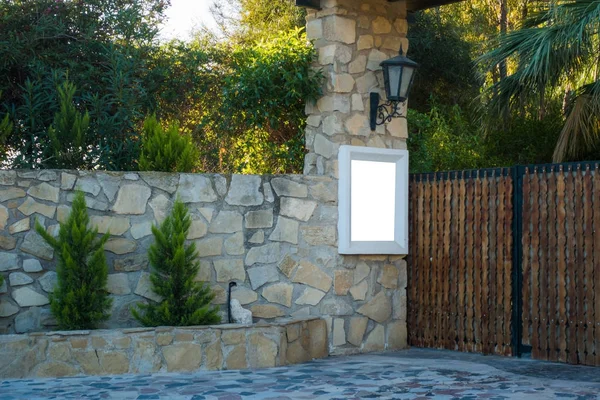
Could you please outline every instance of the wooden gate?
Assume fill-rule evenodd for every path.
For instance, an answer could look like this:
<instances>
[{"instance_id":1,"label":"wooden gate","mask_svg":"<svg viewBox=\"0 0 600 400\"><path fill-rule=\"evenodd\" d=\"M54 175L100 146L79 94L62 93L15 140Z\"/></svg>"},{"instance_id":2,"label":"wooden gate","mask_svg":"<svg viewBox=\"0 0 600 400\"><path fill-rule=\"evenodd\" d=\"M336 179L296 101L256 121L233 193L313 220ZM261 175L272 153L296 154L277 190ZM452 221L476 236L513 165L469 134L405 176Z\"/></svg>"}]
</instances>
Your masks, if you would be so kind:
<instances>
[{"instance_id":1,"label":"wooden gate","mask_svg":"<svg viewBox=\"0 0 600 400\"><path fill-rule=\"evenodd\" d=\"M413 346L481 352L487 354L517 355L531 350L532 358L600 366L600 163L573 163L428 174L413 174L410 178L410 238L408 304L409 343Z\"/></svg>"},{"instance_id":2,"label":"wooden gate","mask_svg":"<svg viewBox=\"0 0 600 400\"><path fill-rule=\"evenodd\" d=\"M522 343L531 347L532 358L539 359L600 366L600 172L598 163L569 165L554 165L526 168L521 175L523 199L522 218L522 293L523 299L522 328Z\"/></svg>"},{"instance_id":3,"label":"wooden gate","mask_svg":"<svg viewBox=\"0 0 600 400\"><path fill-rule=\"evenodd\" d=\"M412 175L410 180L411 206L408 304L409 308L409 343L414 346L511 355L511 300L512 292L511 277L512 255L512 179L508 169L487 170Z\"/></svg>"}]
</instances>

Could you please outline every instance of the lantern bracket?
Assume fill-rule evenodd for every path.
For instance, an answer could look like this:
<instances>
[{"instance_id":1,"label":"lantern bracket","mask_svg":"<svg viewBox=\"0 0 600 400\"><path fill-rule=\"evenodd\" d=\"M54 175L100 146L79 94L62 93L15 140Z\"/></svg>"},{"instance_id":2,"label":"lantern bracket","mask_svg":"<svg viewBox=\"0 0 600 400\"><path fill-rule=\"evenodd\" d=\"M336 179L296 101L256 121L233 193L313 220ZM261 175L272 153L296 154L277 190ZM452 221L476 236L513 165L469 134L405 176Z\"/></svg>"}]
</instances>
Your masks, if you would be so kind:
<instances>
[{"instance_id":1,"label":"lantern bracket","mask_svg":"<svg viewBox=\"0 0 600 400\"><path fill-rule=\"evenodd\" d=\"M370 125L371 131L375 131L377 126L382 125L385 123L391 122L393 118L406 118L401 112L401 107L404 101L388 101L380 105L380 97L379 93L373 92L370 95Z\"/></svg>"}]
</instances>

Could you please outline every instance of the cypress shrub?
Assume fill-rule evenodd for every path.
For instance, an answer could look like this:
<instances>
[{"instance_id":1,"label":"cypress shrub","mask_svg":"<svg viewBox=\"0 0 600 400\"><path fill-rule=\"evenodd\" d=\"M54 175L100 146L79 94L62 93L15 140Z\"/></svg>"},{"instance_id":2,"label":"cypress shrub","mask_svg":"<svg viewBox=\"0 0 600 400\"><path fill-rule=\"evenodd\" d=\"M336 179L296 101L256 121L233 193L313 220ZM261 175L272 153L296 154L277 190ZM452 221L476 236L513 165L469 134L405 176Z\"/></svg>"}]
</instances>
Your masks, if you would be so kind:
<instances>
[{"instance_id":1,"label":"cypress shrub","mask_svg":"<svg viewBox=\"0 0 600 400\"><path fill-rule=\"evenodd\" d=\"M171 124L165 132L154 115L145 120L144 125L144 132L142 142L142 150L139 162L139 170L144 171L183 172L192 172L195 164L199 156L197 150L189 137L179 133L179 125L176 123Z\"/></svg>"},{"instance_id":2,"label":"cypress shrub","mask_svg":"<svg viewBox=\"0 0 600 400\"><path fill-rule=\"evenodd\" d=\"M159 227L153 226L152 231L155 241L148 250L149 260L153 270L150 277L153 291L164 299L160 303L138 304L138 309L132 309L133 316L145 326L186 326L215 324L220 322L220 318L215 307L210 304L215 295L207 284L194 281L200 267L197 261L198 254L194 243L185 246L185 241L191 224L191 220L187 208L180 200L176 200L172 212Z\"/></svg>"},{"instance_id":3,"label":"cypress shrub","mask_svg":"<svg viewBox=\"0 0 600 400\"><path fill-rule=\"evenodd\" d=\"M60 328L66 330L80 330L95 329L100 322L108 319L112 300L105 288L107 283L108 270L104 252L104 245L109 237L109 232L98 239L96 228L92 229L88 227L89 219L84 194L77 191L69 217L65 223L61 223L58 238L54 237L47 233L43 226L36 222L36 230L43 238L56 252L58 257L57 274L58 284L50 298L51 312L56 319Z\"/></svg>"}]
</instances>

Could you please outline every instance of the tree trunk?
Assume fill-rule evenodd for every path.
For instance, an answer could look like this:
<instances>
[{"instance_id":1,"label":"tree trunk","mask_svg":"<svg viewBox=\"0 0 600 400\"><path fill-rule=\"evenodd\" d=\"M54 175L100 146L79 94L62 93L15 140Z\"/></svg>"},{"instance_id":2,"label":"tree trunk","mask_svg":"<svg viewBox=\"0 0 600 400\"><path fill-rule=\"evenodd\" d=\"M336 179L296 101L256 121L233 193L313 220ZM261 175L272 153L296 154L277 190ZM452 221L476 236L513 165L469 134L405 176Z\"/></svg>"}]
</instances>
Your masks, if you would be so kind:
<instances>
[{"instance_id":1,"label":"tree trunk","mask_svg":"<svg viewBox=\"0 0 600 400\"><path fill-rule=\"evenodd\" d=\"M508 22L507 0L499 0L500 10L499 22L500 32L501 36L507 34ZM500 63L499 67L500 73L500 81L507 77L507 66L506 59Z\"/></svg>"}]
</instances>

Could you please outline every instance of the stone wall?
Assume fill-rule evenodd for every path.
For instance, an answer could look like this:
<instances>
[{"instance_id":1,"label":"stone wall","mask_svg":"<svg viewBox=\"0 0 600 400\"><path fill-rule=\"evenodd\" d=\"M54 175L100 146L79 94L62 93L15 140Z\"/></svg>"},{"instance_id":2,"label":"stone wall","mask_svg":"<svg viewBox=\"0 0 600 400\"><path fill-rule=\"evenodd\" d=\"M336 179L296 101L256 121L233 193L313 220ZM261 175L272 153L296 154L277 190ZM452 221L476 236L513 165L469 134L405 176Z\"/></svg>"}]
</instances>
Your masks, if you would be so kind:
<instances>
[{"instance_id":1,"label":"stone wall","mask_svg":"<svg viewBox=\"0 0 600 400\"><path fill-rule=\"evenodd\" d=\"M217 295L215 303L225 305L227 283L233 279L239 284L232 294L243 306L252 310L256 321L288 317L321 316L327 323L330 350L341 353L403 348L406 344L406 263L400 256L340 256L337 251L337 180L329 177L296 175L276 176L85 172L44 170L40 171L0 171L0 272L7 280L0 290L0 330L4 333L43 331L56 329L48 309L49 297L56 280L55 268L56 257L33 228L36 218L52 235L58 232L58 223L67 217L75 188L85 192L92 224L98 227L100 233L110 230L111 236L105 248L109 267L108 289L113 298L112 317L102 328L124 328L137 326L129 311L137 302L160 300L150 289L147 249L152 242L151 225L164 219L177 195L188 205L193 219L189 240L196 242L201 266L197 279L210 283Z\"/></svg>"},{"instance_id":2,"label":"stone wall","mask_svg":"<svg viewBox=\"0 0 600 400\"><path fill-rule=\"evenodd\" d=\"M314 104L306 104L307 117L306 142L308 153L305 158L304 170L306 174L337 176L337 157L339 146L343 144L383 148L406 149L407 127L405 118L397 118L371 132L369 125L369 92L379 92L383 100L385 96L383 77L379 64L384 60L398 55L401 45L404 51L408 50L406 11L406 1L389 2L385 0L321 0L322 11L308 10L306 30L308 38L314 41L319 56L314 65L315 69L322 70L326 79L322 97Z\"/></svg>"},{"instance_id":3,"label":"stone wall","mask_svg":"<svg viewBox=\"0 0 600 400\"><path fill-rule=\"evenodd\" d=\"M131 373L178 372L185 371L260 368L280 366L299 363L328 356L326 322L317 318L281 321L275 324L243 326L233 324L201 327L174 328L170 327L148 328L136 328L120 330L74 331L0 336L0 378L58 377L80 375L107 375Z\"/></svg>"}]
</instances>

